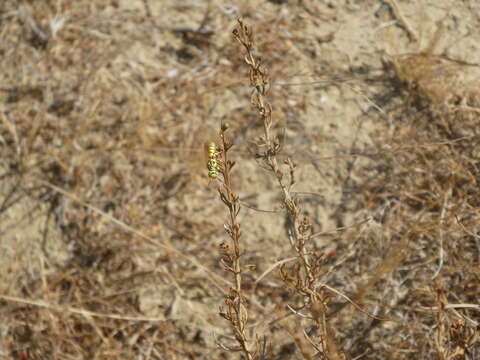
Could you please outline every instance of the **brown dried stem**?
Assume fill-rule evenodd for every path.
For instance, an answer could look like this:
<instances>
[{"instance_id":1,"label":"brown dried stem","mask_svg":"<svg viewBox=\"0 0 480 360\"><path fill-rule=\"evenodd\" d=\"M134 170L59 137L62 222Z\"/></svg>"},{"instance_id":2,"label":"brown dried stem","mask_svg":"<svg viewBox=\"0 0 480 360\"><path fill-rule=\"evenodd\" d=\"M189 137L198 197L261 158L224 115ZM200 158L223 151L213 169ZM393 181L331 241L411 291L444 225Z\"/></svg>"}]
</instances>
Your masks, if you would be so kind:
<instances>
[{"instance_id":1,"label":"brown dried stem","mask_svg":"<svg viewBox=\"0 0 480 360\"><path fill-rule=\"evenodd\" d=\"M282 265L282 276L284 281L295 288L297 292L306 298L306 302L310 304L312 318L317 324L320 330L321 346L321 352L329 358L338 359L342 357L334 340L331 327L327 324L326 315L326 295L322 289L316 290L316 281L319 277L323 258L321 254L308 250L308 246L312 239L312 226L308 217L301 217L301 208L292 194L292 188L295 183L295 165L289 157L285 162L288 170L282 170L276 157L280 150L281 146L279 138L273 136L271 130L273 122L272 117L272 107L266 98L269 87L269 77L259 58L255 58L253 54L254 40L250 30L240 18L238 22L239 26L233 32L235 39L244 47L245 53L244 59L249 68L250 84L252 88L252 103L258 111L264 132L257 144L258 151L256 157L262 161L262 166L273 173L283 193L283 202L292 225L289 237L292 246L297 255L298 262L289 269Z\"/></svg>"},{"instance_id":2,"label":"brown dried stem","mask_svg":"<svg viewBox=\"0 0 480 360\"><path fill-rule=\"evenodd\" d=\"M241 208L238 194L233 193L231 171L236 163L229 159L228 152L232 146L231 142L226 138L227 125L222 124L220 134L222 142L221 157L221 166L220 171L223 177L223 184L219 191L220 197L222 201L227 207L229 211L229 221L225 225L225 229L230 238L233 249L225 243L221 244L222 256L221 262L225 269L232 274L235 283L234 287L230 289L230 293L226 296L225 303L227 307L225 311L221 308L220 315L230 322L233 331L236 339L240 347L224 347L232 351L241 351L248 360L256 358L250 350L245 330L248 319L248 313L245 305L246 301L242 293L242 267L240 259L242 254L240 241L241 233L239 224L237 218Z\"/></svg>"}]
</instances>

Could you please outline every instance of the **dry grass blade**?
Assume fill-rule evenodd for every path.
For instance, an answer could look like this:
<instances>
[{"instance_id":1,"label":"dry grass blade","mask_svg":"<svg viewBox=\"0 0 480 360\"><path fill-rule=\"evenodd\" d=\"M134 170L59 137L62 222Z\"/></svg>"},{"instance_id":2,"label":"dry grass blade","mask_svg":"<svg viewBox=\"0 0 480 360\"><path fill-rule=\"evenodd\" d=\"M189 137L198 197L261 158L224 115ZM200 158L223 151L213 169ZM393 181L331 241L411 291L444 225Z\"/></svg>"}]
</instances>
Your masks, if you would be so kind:
<instances>
[{"instance_id":1,"label":"dry grass blade","mask_svg":"<svg viewBox=\"0 0 480 360\"><path fill-rule=\"evenodd\" d=\"M177 255L186 259L203 271L207 274L214 285L216 287L221 291L226 293L226 289L218 284L222 283L226 285L231 285L228 281L214 273L201 264L193 257L186 254L180 250L174 248L160 243L154 239L146 235L134 228L95 207L84 202L80 199L55 185L44 181L38 181L42 184L65 196L87 208L99 214L127 231L160 248L173 252Z\"/></svg>"},{"instance_id":2,"label":"dry grass blade","mask_svg":"<svg viewBox=\"0 0 480 360\"><path fill-rule=\"evenodd\" d=\"M165 317L157 318L153 317L141 316L131 316L116 314L109 314L89 311L84 309L57 305L38 300L34 300L10 296L0 294L0 298L6 301L35 306L45 308L56 311L62 313L71 313L81 315L87 317L96 317L114 319L118 320L133 321L144 321L148 322L161 321L165 321Z\"/></svg>"}]
</instances>

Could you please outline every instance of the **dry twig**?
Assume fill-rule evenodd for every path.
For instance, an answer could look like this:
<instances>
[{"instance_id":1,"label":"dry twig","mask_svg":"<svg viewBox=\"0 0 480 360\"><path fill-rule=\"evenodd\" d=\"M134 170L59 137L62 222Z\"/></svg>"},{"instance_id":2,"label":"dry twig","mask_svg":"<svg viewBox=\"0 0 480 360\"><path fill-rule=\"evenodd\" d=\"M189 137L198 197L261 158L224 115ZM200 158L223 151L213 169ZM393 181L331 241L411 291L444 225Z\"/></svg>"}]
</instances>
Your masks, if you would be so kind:
<instances>
[{"instance_id":1,"label":"dry twig","mask_svg":"<svg viewBox=\"0 0 480 360\"><path fill-rule=\"evenodd\" d=\"M245 61L250 70L250 84L252 88L252 95L251 100L258 112L263 129L263 134L257 143L257 149L256 158L262 162L262 166L274 174L277 182L282 191L284 204L291 224L289 237L292 247L296 254L297 260L295 264L289 267L282 263L281 270L282 278L286 284L293 287L305 300L310 306L311 315L319 329L320 342L314 349L322 349L321 353L331 359L340 359L344 357L334 339L333 330L326 319L327 297L323 287L318 286L317 282L322 270L323 260L323 255L309 249L312 245L312 225L308 217L301 215L301 209L291 190L295 184L295 170L296 166L289 157L285 162L286 170L282 169L277 160L277 156L281 148L280 139L272 134L272 108L267 99L267 95L269 88L269 77L261 61L253 55L254 42L253 35L248 27L239 18L237 27L233 32L235 39L244 47L245 55Z\"/></svg>"},{"instance_id":2,"label":"dry twig","mask_svg":"<svg viewBox=\"0 0 480 360\"><path fill-rule=\"evenodd\" d=\"M226 309L220 309L220 315L229 322L240 347L231 347L223 344L222 347L232 351L241 351L248 360L255 359L255 353L250 348L246 333L246 325L248 321L248 312L246 306L246 300L243 295L242 282L242 274L243 270L241 262L242 249L240 241L241 234L240 227L237 218L241 208L239 197L233 190L232 177L232 169L236 163L229 159L229 151L232 146L226 135L227 125L222 124L220 134L222 143L220 167L220 171L223 177L223 183L219 190L220 198L229 210L229 221L224 226L226 231L230 238L232 247L224 243L221 244L222 257L221 262L225 270L232 274L235 286L231 288L225 300Z\"/></svg>"}]
</instances>

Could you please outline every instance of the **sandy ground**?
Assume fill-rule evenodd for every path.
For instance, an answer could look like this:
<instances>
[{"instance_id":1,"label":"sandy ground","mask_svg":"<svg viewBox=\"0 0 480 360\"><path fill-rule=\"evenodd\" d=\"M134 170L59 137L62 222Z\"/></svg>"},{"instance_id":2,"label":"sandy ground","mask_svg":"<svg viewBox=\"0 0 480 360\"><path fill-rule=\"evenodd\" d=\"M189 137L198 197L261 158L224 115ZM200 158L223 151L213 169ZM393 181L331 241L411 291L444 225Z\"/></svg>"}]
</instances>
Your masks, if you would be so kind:
<instances>
[{"instance_id":1,"label":"sandy ground","mask_svg":"<svg viewBox=\"0 0 480 360\"><path fill-rule=\"evenodd\" d=\"M225 276L218 264L218 245L226 239L223 228L227 213L217 195L218 182L207 179L202 144L217 135L221 122L229 123L236 163L235 187L245 205L239 217L248 250L244 260L257 264L253 279L290 252L285 215L281 211L280 193L273 180L252 158L253 142L262 132L250 103L250 90L240 48L230 35L240 15L255 31L259 57L263 58L271 76L270 98L274 111L275 129L282 142L282 157L291 156L297 165L296 193L306 215L310 216L316 233L354 224L379 214L367 210L356 189L361 171L375 159L349 155L376 151L378 131L388 132L396 118L389 113L398 102L399 92L388 85L389 72L383 64L393 57L429 48L441 23L443 30L432 52L470 63L480 63L480 37L479 24L480 4L476 1L396 1L398 8L393 12L390 1L223 1L165 0L159 1L115 0L107 1L50 2L46 4L1 5L3 22L21 19L20 29L28 29L28 19L33 18L46 33L56 15L66 21L50 42L49 58L36 48L17 65L13 63L21 47L30 46L20 37L17 49L2 46L3 65L22 72L14 75L3 71L2 88L42 86L42 100L35 99L35 94L15 100L10 92L2 91L2 146L9 147L6 137L25 137L17 142L31 145L22 167L43 169L28 175L21 185L34 191L38 179L54 180L53 162L65 176L53 184L164 245L186 253L221 277ZM168 320L187 331L185 337L202 337L201 348L216 351L214 335L224 332L224 321L217 315L222 296L194 264L132 234L63 194L16 195L17 178L4 177L0 184L2 198L0 284L1 294L56 302L60 299L26 291L33 281L36 289L51 288L52 277L103 263L97 256L102 249L120 247L131 253L136 265L128 269L116 267L98 275L98 283L107 283L111 292L136 291L138 314ZM47 119L38 130L23 131L18 115L29 106ZM334 251L344 245L327 236L315 238L318 246ZM78 235L71 222L88 229L89 247L74 240ZM8 174L17 164L13 158L2 159L1 171ZM462 82L474 82L478 75L473 67ZM127 278L128 271L146 275L139 280ZM60 102L73 108L64 112L53 107ZM275 291L275 275L265 282ZM33 132L46 133L37 144ZM42 141L52 146L41 153ZM24 155L20 147L11 154ZM209 358L204 352L193 358ZM173 257L178 265L170 266Z\"/></svg>"}]
</instances>

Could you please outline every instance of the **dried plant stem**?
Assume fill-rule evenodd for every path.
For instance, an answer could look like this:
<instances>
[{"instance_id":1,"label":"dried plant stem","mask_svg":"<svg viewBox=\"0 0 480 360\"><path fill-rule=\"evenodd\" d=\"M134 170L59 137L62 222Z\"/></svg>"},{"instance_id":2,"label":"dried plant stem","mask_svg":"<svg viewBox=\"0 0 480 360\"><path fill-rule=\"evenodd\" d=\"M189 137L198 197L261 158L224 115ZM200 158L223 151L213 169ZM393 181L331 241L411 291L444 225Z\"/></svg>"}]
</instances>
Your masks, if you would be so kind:
<instances>
[{"instance_id":1,"label":"dried plant stem","mask_svg":"<svg viewBox=\"0 0 480 360\"><path fill-rule=\"evenodd\" d=\"M411 41L417 42L418 41L418 37L410 24L406 18L403 14L396 0L385 0L391 7L394 15L398 20L401 26L403 26L409 37Z\"/></svg>"},{"instance_id":2,"label":"dried plant stem","mask_svg":"<svg viewBox=\"0 0 480 360\"><path fill-rule=\"evenodd\" d=\"M298 221L299 209L294 199L291 194L291 189L295 183L294 174L294 170L295 166L290 159L286 161L290 168L290 180L288 184L284 181L284 174L279 165L276 156L280 150L280 143L278 138L274 138L271 134L272 118L272 110L271 106L266 100L266 95L269 85L269 80L265 70L262 66L261 61L256 59L253 55L253 37L249 30L240 19L239 21L239 29L235 29L233 33L235 37L243 46L246 52L245 61L250 69L250 82L253 89L252 102L259 113L261 122L263 126L264 133L258 146L264 150L261 154L257 153L257 158L261 158L268 169L273 172L284 195L284 203L293 223L297 225ZM294 237L296 239L302 238L296 230ZM308 260L304 262L308 265ZM295 225L295 229L299 228Z\"/></svg>"},{"instance_id":3,"label":"dried plant stem","mask_svg":"<svg viewBox=\"0 0 480 360\"><path fill-rule=\"evenodd\" d=\"M274 138L271 134L272 118L272 107L266 100L266 95L269 83L268 76L260 61L255 59L253 55L253 37L250 31L243 22L239 20L239 29L234 29L234 37L241 43L245 49L245 62L249 65L250 71L250 82L253 89L252 102L256 107L261 119L263 125L264 133L258 146L264 149L262 153L257 153L257 158L261 158L268 169L273 172L282 191L287 212L293 225L292 229L293 233L290 239L292 244L300 258L305 270L305 273L308 279L308 283L313 285L314 280L305 246L310 237L309 231L310 225L307 218L301 220L299 216L300 210L295 200L292 195L291 190L295 182L294 172L295 164L289 159L285 161L290 170L288 184L285 180L284 172L280 168L276 156L280 150L280 142L278 138Z\"/></svg>"},{"instance_id":4,"label":"dried plant stem","mask_svg":"<svg viewBox=\"0 0 480 360\"><path fill-rule=\"evenodd\" d=\"M220 134L222 142L220 171L223 177L223 184L219 191L220 197L222 201L227 207L229 211L229 221L225 225L225 229L230 238L232 247L226 244L221 244L222 256L221 262L225 269L232 274L235 284L231 289L225 300L226 310L221 309L220 315L230 322L233 331L236 339L240 347L230 347L223 345L221 346L232 351L241 351L248 360L252 360L256 357L250 350L245 330L248 319L248 313L245 305L246 301L242 293L242 282L241 245L240 241L241 233L239 224L237 218L241 208L239 196L233 192L231 171L235 164L233 161L229 160L228 153L232 145L226 137L227 125L222 125Z\"/></svg>"},{"instance_id":5,"label":"dried plant stem","mask_svg":"<svg viewBox=\"0 0 480 360\"><path fill-rule=\"evenodd\" d=\"M292 188L295 183L295 165L289 158L284 162L288 168L288 172L281 169L276 157L281 147L278 137L274 137L271 132L272 124L272 108L266 97L269 86L269 78L259 59L255 58L253 54L253 35L240 18L238 22L239 26L233 32L235 39L245 48L245 60L250 70L250 84L253 90L252 95L252 103L256 108L260 116L260 120L263 126L263 135L257 143L258 150L256 157L261 160L264 167L273 173L283 193L283 200L291 225L289 237L292 247L296 253L298 261L288 270L284 263L281 268L283 280L289 285L293 286L299 294L306 298L306 303L310 304L311 317L319 327L320 343L314 349L331 359L342 359L342 354L334 340L333 329L327 324L326 313L327 297L323 288L317 289L316 282L319 276L323 258L322 255L309 250L307 245L312 242L312 226L308 217L302 217L300 208L292 194Z\"/></svg>"}]
</instances>

